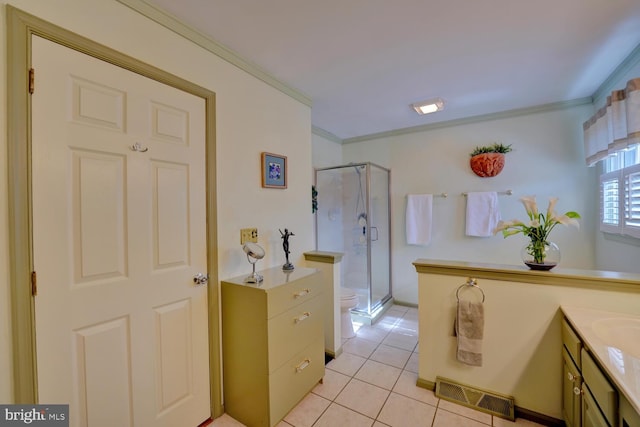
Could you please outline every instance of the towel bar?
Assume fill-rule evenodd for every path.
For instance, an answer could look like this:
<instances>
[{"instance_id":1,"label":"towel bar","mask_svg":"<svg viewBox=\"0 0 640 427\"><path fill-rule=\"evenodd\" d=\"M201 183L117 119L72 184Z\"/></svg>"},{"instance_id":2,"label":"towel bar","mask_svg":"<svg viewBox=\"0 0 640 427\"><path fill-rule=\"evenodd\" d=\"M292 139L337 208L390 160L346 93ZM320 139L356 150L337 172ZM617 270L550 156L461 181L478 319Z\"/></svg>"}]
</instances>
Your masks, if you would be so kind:
<instances>
[{"instance_id":1,"label":"towel bar","mask_svg":"<svg viewBox=\"0 0 640 427\"><path fill-rule=\"evenodd\" d=\"M513 194L513 190L509 189L509 190L497 192L498 195L511 195ZM467 192L463 192L462 195L466 197L468 194Z\"/></svg>"},{"instance_id":2,"label":"towel bar","mask_svg":"<svg viewBox=\"0 0 640 427\"><path fill-rule=\"evenodd\" d=\"M477 289L481 292L482 296L482 302L483 304L485 300L485 296L484 292L477 283L477 280L474 278L469 278L466 282L457 288L456 293L456 297L459 302L460 300L459 293L460 289L464 288L465 287L473 287Z\"/></svg>"},{"instance_id":3,"label":"towel bar","mask_svg":"<svg viewBox=\"0 0 640 427\"><path fill-rule=\"evenodd\" d=\"M448 193L444 192L437 194L433 194L433 197L437 197L446 198L448 197ZM406 195L407 199L409 195Z\"/></svg>"}]
</instances>

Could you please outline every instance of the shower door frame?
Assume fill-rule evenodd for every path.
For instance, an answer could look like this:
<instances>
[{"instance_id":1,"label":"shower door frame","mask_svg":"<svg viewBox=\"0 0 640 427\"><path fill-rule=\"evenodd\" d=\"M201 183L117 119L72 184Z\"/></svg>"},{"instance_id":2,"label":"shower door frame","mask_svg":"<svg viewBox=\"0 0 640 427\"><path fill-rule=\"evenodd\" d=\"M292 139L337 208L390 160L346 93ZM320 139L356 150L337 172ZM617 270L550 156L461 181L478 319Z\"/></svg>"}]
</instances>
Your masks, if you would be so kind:
<instances>
[{"instance_id":1,"label":"shower door frame","mask_svg":"<svg viewBox=\"0 0 640 427\"><path fill-rule=\"evenodd\" d=\"M317 185L318 172L364 166L366 169L366 202L367 216L371 216L371 168L375 167L386 173L387 177L387 216L388 238L387 258L388 266L388 282L387 293L373 304L372 250L371 230L373 228L368 220L367 227L366 240L367 246L367 277L366 277L368 289L367 298L367 307L368 311L363 311L357 308L352 310L357 313L369 317L374 317L376 311L382 308L388 301L392 299L392 267L391 246L392 242L391 199L391 171L387 168L371 162L360 162L335 166L318 168L314 168L314 185ZM316 213L314 217L315 241L316 250L318 250L318 222Z\"/></svg>"}]
</instances>

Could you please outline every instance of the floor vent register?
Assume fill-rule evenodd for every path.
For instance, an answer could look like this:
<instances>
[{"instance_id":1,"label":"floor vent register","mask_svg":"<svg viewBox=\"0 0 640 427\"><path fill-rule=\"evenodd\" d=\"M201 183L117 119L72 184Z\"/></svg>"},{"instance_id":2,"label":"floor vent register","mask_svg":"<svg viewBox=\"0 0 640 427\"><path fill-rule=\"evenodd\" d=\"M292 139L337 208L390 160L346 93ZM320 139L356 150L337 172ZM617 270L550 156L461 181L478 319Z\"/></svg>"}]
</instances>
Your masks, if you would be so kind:
<instances>
[{"instance_id":1,"label":"floor vent register","mask_svg":"<svg viewBox=\"0 0 640 427\"><path fill-rule=\"evenodd\" d=\"M477 410L504 418L513 421L515 418L514 399L511 397L465 385L453 381L442 377L436 377L436 386L435 393L437 397L457 403Z\"/></svg>"}]
</instances>

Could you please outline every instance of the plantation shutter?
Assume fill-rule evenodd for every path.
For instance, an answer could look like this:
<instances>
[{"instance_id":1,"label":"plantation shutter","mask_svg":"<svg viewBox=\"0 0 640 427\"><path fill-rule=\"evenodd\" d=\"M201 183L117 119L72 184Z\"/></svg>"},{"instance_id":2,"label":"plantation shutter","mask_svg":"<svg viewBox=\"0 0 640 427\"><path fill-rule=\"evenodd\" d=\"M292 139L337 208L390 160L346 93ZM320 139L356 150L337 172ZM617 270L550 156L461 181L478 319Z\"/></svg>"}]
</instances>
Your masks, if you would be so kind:
<instances>
[{"instance_id":1,"label":"plantation shutter","mask_svg":"<svg viewBox=\"0 0 640 427\"><path fill-rule=\"evenodd\" d=\"M618 170L601 175L600 180L600 229L602 232L621 234L620 211L620 199L619 197L621 177L621 171Z\"/></svg>"},{"instance_id":2,"label":"plantation shutter","mask_svg":"<svg viewBox=\"0 0 640 427\"><path fill-rule=\"evenodd\" d=\"M640 164L624 169L624 192L624 216L623 233L638 238L640 238Z\"/></svg>"}]
</instances>

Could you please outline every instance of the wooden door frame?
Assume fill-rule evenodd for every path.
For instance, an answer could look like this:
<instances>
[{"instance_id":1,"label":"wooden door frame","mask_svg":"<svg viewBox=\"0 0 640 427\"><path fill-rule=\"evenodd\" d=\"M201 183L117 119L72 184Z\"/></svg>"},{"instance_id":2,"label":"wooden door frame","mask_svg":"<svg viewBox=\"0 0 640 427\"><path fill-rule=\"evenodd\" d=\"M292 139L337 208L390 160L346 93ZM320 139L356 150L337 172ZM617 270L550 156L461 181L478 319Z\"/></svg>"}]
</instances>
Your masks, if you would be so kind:
<instances>
[{"instance_id":1,"label":"wooden door frame","mask_svg":"<svg viewBox=\"0 0 640 427\"><path fill-rule=\"evenodd\" d=\"M219 293L217 265L216 152L215 129L215 93L211 91L71 32L11 6L6 5L7 39L7 114L9 233L9 266L13 361L13 379L14 401L19 404L34 404L38 402L34 307L34 301L31 290L31 274L33 270L33 253L31 153L32 136L31 99L29 92L29 70L32 65L31 38L35 35L205 99L206 143L207 265L210 277L208 291L209 359L212 418L223 414L220 357Z\"/></svg>"}]
</instances>

